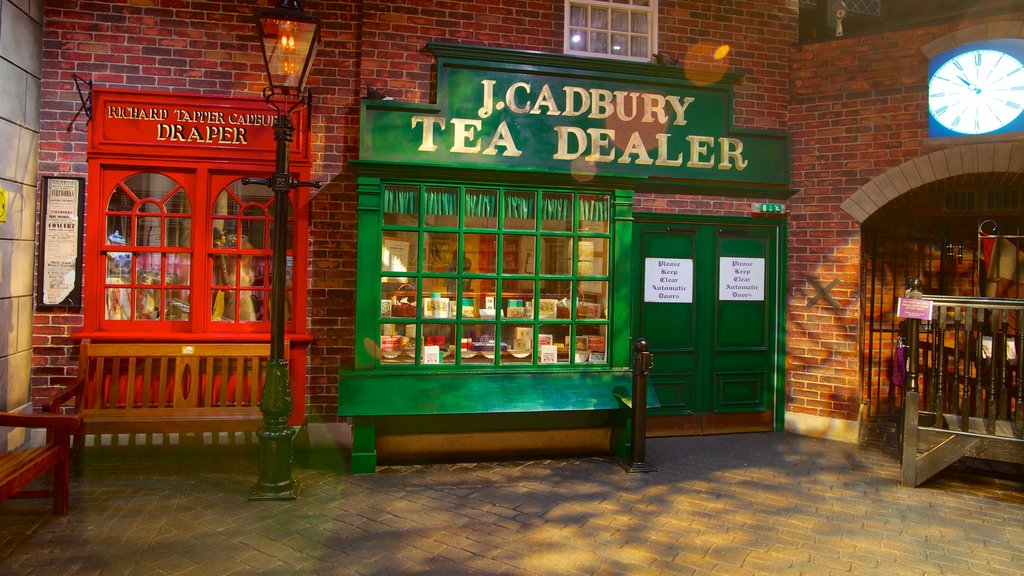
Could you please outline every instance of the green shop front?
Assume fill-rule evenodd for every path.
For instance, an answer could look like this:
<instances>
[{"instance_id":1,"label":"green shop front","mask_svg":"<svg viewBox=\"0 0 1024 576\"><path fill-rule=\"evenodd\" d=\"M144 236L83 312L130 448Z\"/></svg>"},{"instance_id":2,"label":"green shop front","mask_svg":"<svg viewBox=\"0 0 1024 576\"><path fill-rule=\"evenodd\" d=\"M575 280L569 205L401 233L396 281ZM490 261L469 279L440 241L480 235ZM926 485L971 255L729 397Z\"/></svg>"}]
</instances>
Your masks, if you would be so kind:
<instances>
[{"instance_id":1,"label":"green shop front","mask_svg":"<svg viewBox=\"0 0 1024 576\"><path fill-rule=\"evenodd\" d=\"M719 381L716 375L696 377L702 362L744 365L742 383L722 393L738 414L767 411L767 429L774 428L781 383L781 220L704 220L634 212L637 194L788 197L788 140L783 133L734 129L731 120L734 76L684 75L682 68L508 50L431 43L428 48L436 58L437 104L415 104L386 100L362 101L359 159L350 163L358 175L358 252L354 367L340 370L338 414L353 422L353 472L374 472L377 462L623 452L632 357L634 340L653 331L654 368L648 383L648 407L671 426L692 429L690 421L672 424L697 409L690 392L700 379ZM711 298L728 257L755 270L754 287L733 287L736 298ZM698 351L704 333L741 353L716 359ZM714 328L719 316L744 328L733 331Z\"/></svg>"}]
</instances>

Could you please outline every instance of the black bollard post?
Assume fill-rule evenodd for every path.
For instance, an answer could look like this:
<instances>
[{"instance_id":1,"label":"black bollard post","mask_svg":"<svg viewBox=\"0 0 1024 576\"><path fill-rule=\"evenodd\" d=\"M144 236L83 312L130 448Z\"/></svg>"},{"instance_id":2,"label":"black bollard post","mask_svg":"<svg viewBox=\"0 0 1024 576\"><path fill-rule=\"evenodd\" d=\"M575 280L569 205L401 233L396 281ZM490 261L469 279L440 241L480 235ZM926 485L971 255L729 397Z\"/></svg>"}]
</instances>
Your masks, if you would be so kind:
<instances>
[{"instance_id":1,"label":"black bollard post","mask_svg":"<svg viewBox=\"0 0 1024 576\"><path fill-rule=\"evenodd\" d=\"M640 338L634 344L631 417L632 423L631 429L629 462L623 464L624 469L629 473L657 472L657 468L646 463L646 410L647 400L646 395L648 373L652 364L652 354L646 351L648 346L646 339Z\"/></svg>"}]
</instances>

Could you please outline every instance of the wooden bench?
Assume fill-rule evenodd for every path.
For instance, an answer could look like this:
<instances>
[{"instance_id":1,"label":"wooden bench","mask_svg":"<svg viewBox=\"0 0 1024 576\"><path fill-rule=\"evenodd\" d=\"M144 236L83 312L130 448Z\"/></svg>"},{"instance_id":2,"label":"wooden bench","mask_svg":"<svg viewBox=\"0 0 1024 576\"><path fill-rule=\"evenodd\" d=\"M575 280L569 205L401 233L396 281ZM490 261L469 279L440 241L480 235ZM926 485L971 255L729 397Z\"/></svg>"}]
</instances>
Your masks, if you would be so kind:
<instances>
[{"instance_id":1,"label":"wooden bench","mask_svg":"<svg viewBox=\"0 0 1024 576\"><path fill-rule=\"evenodd\" d=\"M598 371L550 373L482 373L424 372L413 373L339 371L338 415L349 418L352 424L352 445L351 468L353 473L373 473L377 468L379 435L384 437L383 423L403 420L423 423L431 431L440 432L455 419L464 419L468 416L480 416L486 428L504 426L499 421L504 418L514 420L512 426L521 425L523 430L539 426L546 430L551 423L539 424L536 416L569 424L573 414L584 418L604 412L606 421L615 415L628 412L623 401L631 387L632 374L629 369L621 368ZM648 407L658 407L657 395L648 381ZM611 452L619 454L623 449L610 445Z\"/></svg>"},{"instance_id":2,"label":"wooden bench","mask_svg":"<svg viewBox=\"0 0 1024 576\"><path fill-rule=\"evenodd\" d=\"M66 403L74 401L74 412L82 417L82 434L232 432L253 432L263 427L259 403L271 346L266 343L97 343L86 339L81 342L78 375L75 382L50 398L45 409L56 414Z\"/></svg>"},{"instance_id":3,"label":"wooden bench","mask_svg":"<svg viewBox=\"0 0 1024 576\"><path fill-rule=\"evenodd\" d=\"M78 431L82 420L77 416L0 413L0 427L25 428L40 428L46 430L46 441L43 446L0 453L0 502L10 498L33 498L52 497L54 514L63 515L68 512L69 503L70 447L71 434ZM52 471L53 476L51 488L23 490L32 481Z\"/></svg>"}]
</instances>

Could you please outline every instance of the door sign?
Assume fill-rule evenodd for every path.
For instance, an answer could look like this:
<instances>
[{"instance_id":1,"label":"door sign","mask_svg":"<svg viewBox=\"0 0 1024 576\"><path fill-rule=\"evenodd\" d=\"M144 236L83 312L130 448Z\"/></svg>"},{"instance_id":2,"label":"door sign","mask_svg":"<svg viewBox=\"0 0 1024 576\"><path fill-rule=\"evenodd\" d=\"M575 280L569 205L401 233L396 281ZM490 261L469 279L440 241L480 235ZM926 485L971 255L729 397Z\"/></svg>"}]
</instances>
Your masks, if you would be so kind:
<instances>
[{"instance_id":1,"label":"door sign","mask_svg":"<svg viewBox=\"0 0 1024 576\"><path fill-rule=\"evenodd\" d=\"M644 287L644 302L679 303L693 303L693 259L663 258L645 258Z\"/></svg>"},{"instance_id":2,"label":"door sign","mask_svg":"<svg viewBox=\"0 0 1024 576\"><path fill-rule=\"evenodd\" d=\"M765 258L758 258L721 257L720 262L719 301L765 301Z\"/></svg>"}]
</instances>

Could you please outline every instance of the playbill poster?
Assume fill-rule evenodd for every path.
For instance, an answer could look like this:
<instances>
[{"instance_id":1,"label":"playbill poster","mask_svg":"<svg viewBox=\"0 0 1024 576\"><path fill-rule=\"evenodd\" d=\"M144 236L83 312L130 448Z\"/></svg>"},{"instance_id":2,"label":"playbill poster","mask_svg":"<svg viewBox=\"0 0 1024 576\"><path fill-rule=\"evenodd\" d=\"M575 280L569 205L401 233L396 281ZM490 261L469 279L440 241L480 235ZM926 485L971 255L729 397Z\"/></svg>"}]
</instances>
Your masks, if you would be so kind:
<instances>
[{"instance_id":1,"label":"playbill poster","mask_svg":"<svg viewBox=\"0 0 1024 576\"><path fill-rule=\"evenodd\" d=\"M46 177L43 182L43 205L41 263L38 279L41 297L40 304L49 306L80 305L81 285L80 259L81 239L81 214L84 181L79 178L68 178Z\"/></svg>"}]
</instances>

